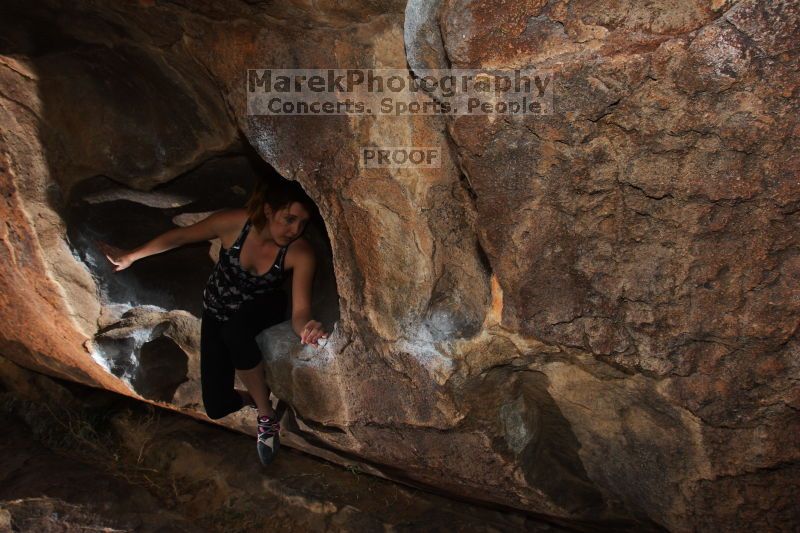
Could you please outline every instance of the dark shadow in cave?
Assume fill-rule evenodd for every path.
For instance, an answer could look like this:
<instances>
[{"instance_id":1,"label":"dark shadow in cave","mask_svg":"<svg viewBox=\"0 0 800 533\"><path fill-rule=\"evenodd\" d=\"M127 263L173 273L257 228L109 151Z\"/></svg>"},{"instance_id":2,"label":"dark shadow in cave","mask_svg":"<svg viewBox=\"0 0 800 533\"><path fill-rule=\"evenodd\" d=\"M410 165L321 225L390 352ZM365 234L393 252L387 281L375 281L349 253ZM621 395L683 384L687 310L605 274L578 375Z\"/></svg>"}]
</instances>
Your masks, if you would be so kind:
<instances>
[{"instance_id":1,"label":"dark shadow in cave","mask_svg":"<svg viewBox=\"0 0 800 533\"><path fill-rule=\"evenodd\" d=\"M137 393L148 399L167 402L171 400L179 386L188 380L188 356L176 342L164 333L170 322L164 321L152 328L142 328L127 336L114 337L116 331L112 329L105 333L98 334L95 339L95 355L103 359L109 372L121 379L126 380Z\"/></svg>"},{"instance_id":2,"label":"dark shadow in cave","mask_svg":"<svg viewBox=\"0 0 800 533\"><path fill-rule=\"evenodd\" d=\"M53 21L52 12L48 12L44 6L38 7L34 5L15 5L11 2L4 2L0 9L0 54L7 55L21 55L31 58L35 58L54 53L77 49L85 44L62 31Z\"/></svg>"},{"instance_id":3,"label":"dark shadow in cave","mask_svg":"<svg viewBox=\"0 0 800 533\"><path fill-rule=\"evenodd\" d=\"M187 380L188 364L188 358L185 352L169 337L161 335L143 344L140 350L139 365L137 371L132 380L133 388L140 394L145 397L161 401L171 401L178 387Z\"/></svg>"},{"instance_id":4,"label":"dark shadow in cave","mask_svg":"<svg viewBox=\"0 0 800 533\"><path fill-rule=\"evenodd\" d=\"M542 373L507 364L490 368L478 378L474 378L463 387L461 394L471 398L479 397L488 400L473 412L474 421L467 423L482 423L484 419L501 421L502 430L493 443L493 448L499 453L509 455L512 461L521 465L525 476L532 485L538 487L557 504L573 511L585 513L587 509L596 509L598 517L603 513L606 504L601 494L588 477L579 454L580 444L569 423L548 391L547 377Z\"/></svg>"},{"instance_id":5,"label":"dark shadow in cave","mask_svg":"<svg viewBox=\"0 0 800 533\"><path fill-rule=\"evenodd\" d=\"M202 313L202 291L214 265L207 243L193 243L139 260L123 271L114 272L112 266L99 251L93 241L99 240L123 249L132 249L179 225L174 222L185 218L184 224L192 223L218 209L242 206L256 178L257 172L253 161L241 154L211 159L198 167L148 192L136 191L102 176L91 177L75 186L63 212L69 240L74 252L87 265L100 286L103 301L108 304L151 305L167 310L184 309L199 318Z\"/></svg>"}]
</instances>

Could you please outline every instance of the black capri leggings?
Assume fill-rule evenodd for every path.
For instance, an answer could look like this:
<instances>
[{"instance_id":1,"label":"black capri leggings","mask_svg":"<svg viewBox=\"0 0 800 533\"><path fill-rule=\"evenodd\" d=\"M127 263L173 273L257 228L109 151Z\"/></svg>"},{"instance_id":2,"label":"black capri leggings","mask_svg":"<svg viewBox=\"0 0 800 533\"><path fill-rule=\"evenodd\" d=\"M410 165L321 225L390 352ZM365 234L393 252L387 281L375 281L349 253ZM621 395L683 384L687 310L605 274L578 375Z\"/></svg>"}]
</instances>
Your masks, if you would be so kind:
<instances>
[{"instance_id":1,"label":"black capri leggings","mask_svg":"<svg viewBox=\"0 0 800 533\"><path fill-rule=\"evenodd\" d=\"M254 368L263 358L255 339L259 333L270 326L284 321L288 296L282 289L257 295L254 300L247 301L226 321L219 321L207 311L202 314L200 348L202 397L207 416L212 419L218 419L243 408L242 398L234 391L235 369L246 370Z\"/></svg>"}]
</instances>

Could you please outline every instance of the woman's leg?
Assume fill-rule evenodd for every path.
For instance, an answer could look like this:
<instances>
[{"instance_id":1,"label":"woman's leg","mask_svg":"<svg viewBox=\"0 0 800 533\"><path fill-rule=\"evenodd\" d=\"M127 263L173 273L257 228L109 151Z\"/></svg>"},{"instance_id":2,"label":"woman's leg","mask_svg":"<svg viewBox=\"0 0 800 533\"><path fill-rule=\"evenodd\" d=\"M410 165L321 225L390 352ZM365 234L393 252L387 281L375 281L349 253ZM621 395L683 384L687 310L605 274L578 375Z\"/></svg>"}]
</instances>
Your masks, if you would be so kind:
<instances>
[{"instance_id":1,"label":"woman's leg","mask_svg":"<svg viewBox=\"0 0 800 533\"><path fill-rule=\"evenodd\" d=\"M242 381L256 404L259 416L267 416L274 418L276 414L269 400L270 390L265 381L264 366L263 359L254 368L245 370L237 368L236 372Z\"/></svg>"},{"instance_id":2,"label":"woman's leg","mask_svg":"<svg viewBox=\"0 0 800 533\"><path fill-rule=\"evenodd\" d=\"M212 419L219 419L242 408L241 398L234 390L235 369L221 335L221 328L223 324L204 312L201 322L200 354L201 364L201 379L202 397L207 416Z\"/></svg>"},{"instance_id":3,"label":"woman's leg","mask_svg":"<svg viewBox=\"0 0 800 533\"><path fill-rule=\"evenodd\" d=\"M287 302L287 295L282 291L258 296L255 300L244 303L240 308L226 323L223 329L223 337L230 352L237 373L256 404L259 416L275 417L275 412L269 400L270 391L265 380L263 357L255 338L259 333L268 327L283 321Z\"/></svg>"}]
</instances>

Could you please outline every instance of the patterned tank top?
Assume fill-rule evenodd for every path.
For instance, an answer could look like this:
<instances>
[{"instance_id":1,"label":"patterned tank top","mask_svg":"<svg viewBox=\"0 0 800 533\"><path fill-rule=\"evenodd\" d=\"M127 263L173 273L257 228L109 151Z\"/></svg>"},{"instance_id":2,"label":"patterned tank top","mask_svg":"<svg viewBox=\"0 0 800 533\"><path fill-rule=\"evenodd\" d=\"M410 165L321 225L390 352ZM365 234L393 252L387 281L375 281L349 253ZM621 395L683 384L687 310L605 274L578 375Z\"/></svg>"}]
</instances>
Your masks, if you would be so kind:
<instances>
[{"instance_id":1,"label":"patterned tank top","mask_svg":"<svg viewBox=\"0 0 800 533\"><path fill-rule=\"evenodd\" d=\"M244 301L253 300L256 295L278 289L285 278L284 263L285 256L289 245L280 248L275 261L271 268L264 275L253 275L241 267L240 260L241 248L248 234L252 222L248 220L234 244L229 248L220 250L219 260L215 266L209 278L204 291L203 306L213 317L221 321L227 321Z\"/></svg>"}]
</instances>

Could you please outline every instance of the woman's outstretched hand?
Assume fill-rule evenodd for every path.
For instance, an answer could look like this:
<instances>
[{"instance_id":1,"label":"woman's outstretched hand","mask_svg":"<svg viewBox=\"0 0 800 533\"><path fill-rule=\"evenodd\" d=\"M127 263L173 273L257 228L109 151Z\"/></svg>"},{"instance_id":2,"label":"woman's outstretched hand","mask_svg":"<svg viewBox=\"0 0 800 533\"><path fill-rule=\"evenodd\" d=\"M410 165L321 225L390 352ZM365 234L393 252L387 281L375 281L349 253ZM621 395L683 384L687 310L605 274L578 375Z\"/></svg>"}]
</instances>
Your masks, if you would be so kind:
<instances>
[{"instance_id":1,"label":"woman's outstretched hand","mask_svg":"<svg viewBox=\"0 0 800 533\"><path fill-rule=\"evenodd\" d=\"M301 343L306 344L310 344L316 347L319 347L318 342L319 339L327 338L327 335L322 328L322 324L318 321L310 320L305 326L302 332L301 339Z\"/></svg>"},{"instance_id":2,"label":"woman's outstretched hand","mask_svg":"<svg viewBox=\"0 0 800 533\"><path fill-rule=\"evenodd\" d=\"M126 251L115 247L100 241L95 241L95 243L106 257L114 266L114 271L117 272L128 268L134 261Z\"/></svg>"}]
</instances>

